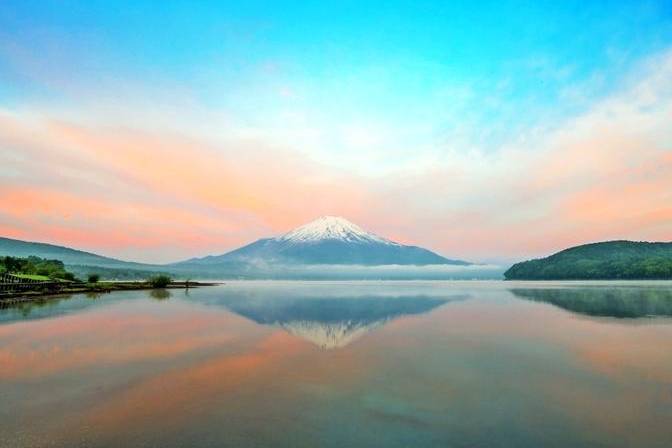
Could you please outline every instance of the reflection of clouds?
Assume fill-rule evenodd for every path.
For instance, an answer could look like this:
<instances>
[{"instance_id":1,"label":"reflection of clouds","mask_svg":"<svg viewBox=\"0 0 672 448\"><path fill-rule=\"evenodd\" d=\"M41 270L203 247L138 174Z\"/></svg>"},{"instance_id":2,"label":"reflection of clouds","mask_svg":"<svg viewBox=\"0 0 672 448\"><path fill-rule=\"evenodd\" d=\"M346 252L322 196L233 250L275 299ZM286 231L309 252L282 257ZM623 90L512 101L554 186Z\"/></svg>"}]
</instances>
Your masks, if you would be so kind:
<instances>
[{"instance_id":1,"label":"reflection of clouds","mask_svg":"<svg viewBox=\"0 0 672 448\"><path fill-rule=\"evenodd\" d=\"M569 345L586 364L596 371L622 381L634 378L644 381L662 381L672 386L672 360L669 343L672 339L672 326L669 321L653 323L649 325L617 325L607 322L598 322L599 331L589 332L591 321L586 321L585 327L579 332L584 334L584 339L579 336L569 341Z\"/></svg>"},{"instance_id":2,"label":"reflection of clouds","mask_svg":"<svg viewBox=\"0 0 672 448\"><path fill-rule=\"evenodd\" d=\"M212 348L236 338L236 329L240 329L240 323L224 314L193 310L183 316L178 312L155 315L144 313L140 310L133 316L133 305L127 302L119 305L129 309L131 313L116 310L99 313L85 313L7 326L0 326L0 336L6 341L0 348L0 379L36 378L61 372L104 363L119 364L151 359L167 359L194 351Z\"/></svg>"},{"instance_id":3,"label":"reflection of clouds","mask_svg":"<svg viewBox=\"0 0 672 448\"><path fill-rule=\"evenodd\" d=\"M357 281L340 288L336 283L292 285L287 283L192 290L193 296L187 303L175 292L176 299L160 304L149 300L127 301L103 307L104 300L81 314L0 325L0 394L7 409L25 408L3 421L9 432L25 426L25 417L48 415L47 424L32 424L30 431L55 446L186 446L205 440L235 442L252 438L259 445L296 445L298 440L315 447L324 433L346 427L370 428L382 424L434 438L431 442L454 440L456 427L472 446L489 446L483 420L500 441L514 436L525 446L563 445L656 446L656 441L668 440L672 360L669 355L672 327L666 319L639 319L640 325L631 325L630 320L579 318L558 308L524 300L514 300L503 284L486 288L468 285L394 283L369 287ZM385 321L391 310L408 312L422 290L455 302L419 317ZM390 323L344 350L319 351L275 326L320 343L341 341L342 334L356 339L366 326L382 321ZM258 325L216 307L226 305L227 296L264 325ZM407 302L399 299L400 290L412 295ZM356 297L343 301L345 289ZM337 433L333 443L345 441ZM373 288L382 295L370 298ZM466 294L446 295L458 289Z\"/></svg>"},{"instance_id":4,"label":"reflection of clouds","mask_svg":"<svg viewBox=\"0 0 672 448\"><path fill-rule=\"evenodd\" d=\"M669 343L672 338L672 325L666 324L640 325L624 325L612 321L580 320L575 320L577 325L565 328L565 334L559 335L556 342L565 346L576 358L577 367L591 374L591 382L579 381L555 375L546 381L542 390L547 401L563 409L571 409L572 417L580 421L596 437L605 437L604 446L615 439L632 441L626 446L659 446L660 440L670 440L669 412L664 411L672 409L672 398L669 394L669 389L672 385L672 361Z\"/></svg>"},{"instance_id":5,"label":"reflection of clouds","mask_svg":"<svg viewBox=\"0 0 672 448\"><path fill-rule=\"evenodd\" d=\"M459 393L470 397L481 394L497 396L503 401L522 399L536 411L525 415L526 424L547 428L549 415L555 416L558 425L570 421L573 429L589 433L595 445L614 446L660 446L660 440L670 440L669 411L672 407L672 399L668 392L672 384L672 359L670 352L672 325L669 319L643 319L641 324L633 325L634 321L608 318L580 318L563 310L526 301L507 303L472 300L444 308L429 316L426 324L427 338L433 345L424 348L428 353L437 354L450 349L451 367L458 375L447 374L454 381L450 384ZM530 411L528 407L521 407L520 412ZM618 445L613 441L629 441Z\"/></svg>"},{"instance_id":6,"label":"reflection of clouds","mask_svg":"<svg viewBox=\"0 0 672 448\"><path fill-rule=\"evenodd\" d=\"M571 360L577 363L579 368L589 370L600 375L609 375L611 380L623 381L634 378L646 381L662 381L672 384L672 358L670 354L670 342L672 338L672 320L668 318L627 320L612 318L580 318L561 309L524 301L515 301L512 305L493 302L483 302L471 300L453 305L429 316L430 321L434 316L442 322L431 326L437 340L445 340L471 351L483 350L490 346L527 344L533 341L554 350L567 351L572 355Z\"/></svg>"},{"instance_id":7,"label":"reflection of clouds","mask_svg":"<svg viewBox=\"0 0 672 448\"><path fill-rule=\"evenodd\" d=\"M149 377L127 388L123 392L99 404L87 412L84 419L86 423L108 434L114 434L118 431L127 431L134 428L144 431L148 425L165 425L168 421L177 424L183 423L185 406L191 403L198 403L209 411L214 404L209 400L226 393L231 393L246 383L258 381L257 375L261 375L266 381L271 381L273 373L280 364L289 363L292 358L302 353L302 346L281 332L274 332L256 341L242 353L221 354Z\"/></svg>"}]
</instances>

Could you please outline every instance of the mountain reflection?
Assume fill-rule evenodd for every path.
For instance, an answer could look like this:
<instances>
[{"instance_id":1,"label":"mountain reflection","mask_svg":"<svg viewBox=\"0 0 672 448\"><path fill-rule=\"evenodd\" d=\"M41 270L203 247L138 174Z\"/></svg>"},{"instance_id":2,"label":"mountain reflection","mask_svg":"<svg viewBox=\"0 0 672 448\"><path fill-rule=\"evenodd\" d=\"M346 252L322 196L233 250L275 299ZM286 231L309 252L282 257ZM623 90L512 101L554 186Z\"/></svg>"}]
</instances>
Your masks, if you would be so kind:
<instances>
[{"instance_id":1,"label":"mountain reflection","mask_svg":"<svg viewBox=\"0 0 672 448\"><path fill-rule=\"evenodd\" d=\"M672 316L672 288L642 287L594 288L584 287L585 288L525 289L514 289L510 290L516 297L527 300L549 303L561 308L584 315L623 318L635 318L659 316Z\"/></svg>"},{"instance_id":2,"label":"mountain reflection","mask_svg":"<svg viewBox=\"0 0 672 448\"><path fill-rule=\"evenodd\" d=\"M442 297L416 296L391 297L387 296L331 297L326 298L294 297L253 298L248 296L219 298L216 304L225 306L229 310L259 324L277 326L324 349L331 349L344 347L374 329L390 321L404 316L421 314L432 310L450 301L466 299L466 296Z\"/></svg>"}]
</instances>

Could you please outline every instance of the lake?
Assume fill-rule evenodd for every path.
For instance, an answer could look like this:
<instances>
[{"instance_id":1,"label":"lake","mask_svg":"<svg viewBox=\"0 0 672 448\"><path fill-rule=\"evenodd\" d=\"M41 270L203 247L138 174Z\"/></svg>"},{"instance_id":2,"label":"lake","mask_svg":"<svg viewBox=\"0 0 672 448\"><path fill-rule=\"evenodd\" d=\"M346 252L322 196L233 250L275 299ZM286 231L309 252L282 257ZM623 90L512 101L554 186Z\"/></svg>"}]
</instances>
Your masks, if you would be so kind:
<instances>
[{"instance_id":1,"label":"lake","mask_svg":"<svg viewBox=\"0 0 672 448\"><path fill-rule=\"evenodd\" d=\"M188 290L118 292L99 295L77 295L0 310L0 446L5 447L572 447L672 447L672 282L462 282L239 282Z\"/></svg>"}]
</instances>

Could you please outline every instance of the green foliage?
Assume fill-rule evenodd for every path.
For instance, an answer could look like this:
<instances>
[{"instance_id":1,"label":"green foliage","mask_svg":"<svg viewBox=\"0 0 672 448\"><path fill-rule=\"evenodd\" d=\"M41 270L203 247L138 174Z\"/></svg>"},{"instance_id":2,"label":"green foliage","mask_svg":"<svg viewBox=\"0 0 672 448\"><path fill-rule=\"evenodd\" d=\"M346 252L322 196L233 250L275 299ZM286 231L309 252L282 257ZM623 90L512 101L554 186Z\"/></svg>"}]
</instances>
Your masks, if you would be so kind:
<instances>
[{"instance_id":1,"label":"green foliage","mask_svg":"<svg viewBox=\"0 0 672 448\"><path fill-rule=\"evenodd\" d=\"M51 279L47 276L34 274L13 274L13 276L21 279L34 280L43 281L47 281Z\"/></svg>"},{"instance_id":2,"label":"green foliage","mask_svg":"<svg viewBox=\"0 0 672 448\"><path fill-rule=\"evenodd\" d=\"M546 258L517 263L504 273L505 278L509 280L580 280L603 279L672 279L672 243L656 243L621 241L613 241L579 246L564 250Z\"/></svg>"},{"instance_id":3,"label":"green foliage","mask_svg":"<svg viewBox=\"0 0 672 448\"><path fill-rule=\"evenodd\" d=\"M19 274L46 277L54 279L74 279L73 275L66 271L64 264L58 260L48 260L33 256L22 258L7 256L5 257L0 257L0 271L15 274Z\"/></svg>"},{"instance_id":4,"label":"green foliage","mask_svg":"<svg viewBox=\"0 0 672 448\"><path fill-rule=\"evenodd\" d=\"M170 284L172 280L169 276L165 275L158 275L149 279L148 281L152 287L157 288L164 288Z\"/></svg>"},{"instance_id":5,"label":"green foliage","mask_svg":"<svg viewBox=\"0 0 672 448\"><path fill-rule=\"evenodd\" d=\"M62 278L64 280L71 281L75 281L77 280L74 274L70 272L65 272L65 273Z\"/></svg>"},{"instance_id":6,"label":"green foliage","mask_svg":"<svg viewBox=\"0 0 672 448\"><path fill-rule=\"evenodd\" d=\"M87 278L88 283L96 283L100 280L100 276L97 274L89 274Z\"/></svg>"}]
</instances>

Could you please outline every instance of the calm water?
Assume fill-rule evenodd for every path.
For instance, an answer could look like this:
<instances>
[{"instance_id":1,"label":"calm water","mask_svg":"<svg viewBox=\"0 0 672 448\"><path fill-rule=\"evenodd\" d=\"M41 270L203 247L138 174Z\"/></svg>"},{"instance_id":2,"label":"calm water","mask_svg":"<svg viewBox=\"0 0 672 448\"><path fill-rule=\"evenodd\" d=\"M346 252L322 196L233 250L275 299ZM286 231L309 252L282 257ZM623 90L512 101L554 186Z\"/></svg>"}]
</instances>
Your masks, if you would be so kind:
<instances>
[{"instance_id":1,"label":"calm water","mask_svg":"<svg viewBox=\"0 0 672 448\"><path fill-rule=\"evenodd\" d=\"M0 446L5 447L257 447L433 447L672 447L672 283L617 284L468 282L294 283L261 282L231 284L188 291L123 292L94 296L78 295L35 305L0 310Z\"/></svg>"}]
</instances>

